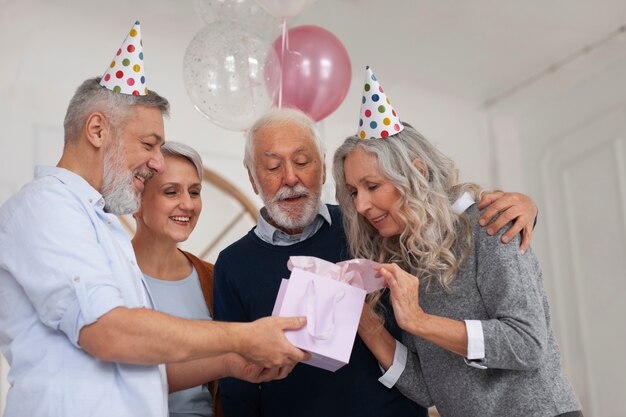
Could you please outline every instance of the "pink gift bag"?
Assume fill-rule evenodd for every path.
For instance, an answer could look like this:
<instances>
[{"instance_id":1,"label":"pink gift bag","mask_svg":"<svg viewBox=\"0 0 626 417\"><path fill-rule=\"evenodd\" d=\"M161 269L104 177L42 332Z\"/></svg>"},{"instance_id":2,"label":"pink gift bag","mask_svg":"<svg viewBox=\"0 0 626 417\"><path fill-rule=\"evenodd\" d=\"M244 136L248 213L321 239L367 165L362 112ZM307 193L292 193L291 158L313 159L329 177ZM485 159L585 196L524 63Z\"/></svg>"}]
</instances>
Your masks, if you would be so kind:
<instances>
[{"instance_id":1,"label":"pink gift bag","mask_svg":"<svg viewBox=\"0 0 626 417\"><path fill-rule=\"evenodd\" d=\"M373 268L376 263L368 260L353 260L335 264L313 257L291 257L288 265L291 272L290 279L283 279L279 290L274 308L273 315L288 316L307 316L307 326L298 330L285 332L287 339L296 346L311 353L313 358L305 363L334 372L349 362L366 293L381 289L384 285L384 279L374 277L375 272Z\"/></svg>"}]
</instances>

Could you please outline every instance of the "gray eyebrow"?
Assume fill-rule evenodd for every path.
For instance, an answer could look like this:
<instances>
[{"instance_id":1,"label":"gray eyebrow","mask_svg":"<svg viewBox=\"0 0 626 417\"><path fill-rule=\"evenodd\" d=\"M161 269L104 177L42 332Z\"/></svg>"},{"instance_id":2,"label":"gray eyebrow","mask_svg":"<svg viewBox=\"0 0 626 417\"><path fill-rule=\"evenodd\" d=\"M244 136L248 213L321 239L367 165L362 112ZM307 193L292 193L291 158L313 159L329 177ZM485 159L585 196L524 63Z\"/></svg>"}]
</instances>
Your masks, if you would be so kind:
<instances>
[{"instance_id":1,"label":"gray eyebrow","mask_svg":"<svg viewBox=\"0 0 626 417\"><path fill-rule=\"evenodd\" d=\"M265 156L277 158L282 158L282 156L281 156L275 152L271 151L268 151L264 152L264 154ZM293 152L296 153L297 153L305 151L305 147L304 146L300 146Z\"/></svg>"}]
</instances>

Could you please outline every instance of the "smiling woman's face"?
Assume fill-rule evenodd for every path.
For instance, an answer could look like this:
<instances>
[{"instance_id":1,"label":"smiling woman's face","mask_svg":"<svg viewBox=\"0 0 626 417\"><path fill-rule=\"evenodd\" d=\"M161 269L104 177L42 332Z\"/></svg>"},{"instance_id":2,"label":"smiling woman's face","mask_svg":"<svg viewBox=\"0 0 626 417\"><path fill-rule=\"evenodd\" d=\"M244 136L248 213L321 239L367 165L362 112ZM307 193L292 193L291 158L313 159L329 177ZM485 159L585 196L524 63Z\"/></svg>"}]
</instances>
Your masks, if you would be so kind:
<instances>
[{"instance_id":1,"label":"smiling woman's face","mask_svg":"<svg viewBox=\"0 0 626 417\"><path fill-rule=\"evenodd\" d=\"M146 182L142 198L141 208L135 216L142 227L148 230L158 239L170 239L177 243L185 241L189 236L195 227L202 209L201 190L202 185L195 166L186 158L178 156L166 156L165 161L165 169Z\"/></svg>"},{"instance_id":2,"label":"smiling woman's face","mask_svg":"<svg viewBox=\"0 0 626 417\"><path fill-rule=\"evenodd\" d=\"M400 193L392 181L381 174L376 156L358 148L344 159L344 168L346 185L351 194L356 211L366 219L378 232L382 237L390 237L398 235L404 230L405 224L398 216L397 205L400 198Z\"/></svg>"}]
</instances>

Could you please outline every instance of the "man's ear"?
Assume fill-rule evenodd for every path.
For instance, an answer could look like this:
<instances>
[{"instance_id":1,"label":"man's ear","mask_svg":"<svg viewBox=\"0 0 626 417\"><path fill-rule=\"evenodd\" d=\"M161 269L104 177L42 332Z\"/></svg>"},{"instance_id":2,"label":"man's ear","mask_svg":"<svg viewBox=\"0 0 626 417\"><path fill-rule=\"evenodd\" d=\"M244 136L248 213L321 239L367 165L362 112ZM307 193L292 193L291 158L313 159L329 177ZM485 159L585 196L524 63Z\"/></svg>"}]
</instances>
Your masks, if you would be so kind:
<instances>
[{"instance_id":1,"label":"man's ear","mask_svg":"<svg viewBox=\"0 0 626 417\"><path fill-rule=\"evenodd\" d=\"M255 194L259 195L259 190L258 192L256 182L254 179L249 168L247 168L247 169L249 180L252 186L255 193Z\"/></svg>"},{"instance_id":2,"label":"man's ear","mask_svg":"<svg viewBox=\"0 0 626 417\"><path fill-rule=\"evenodd\" d=\"M86 121L85 126L85 134L89 142L96 148L101 148L105 144L110 132L109 126L107 120L102 113L98 112L94 112L89 115Z\"/></svg>"},{"instance_id":3,"label":"man's ear","mask_svg":"<svg viewBox=\"0 0 626 417\"><path fill-rule=\"evenodd\" d=\"M423 160L419 158L415 158L412 162L413 164L422 175L428 180L429 178L428 170Z\"/></svg>"}]
</instances>

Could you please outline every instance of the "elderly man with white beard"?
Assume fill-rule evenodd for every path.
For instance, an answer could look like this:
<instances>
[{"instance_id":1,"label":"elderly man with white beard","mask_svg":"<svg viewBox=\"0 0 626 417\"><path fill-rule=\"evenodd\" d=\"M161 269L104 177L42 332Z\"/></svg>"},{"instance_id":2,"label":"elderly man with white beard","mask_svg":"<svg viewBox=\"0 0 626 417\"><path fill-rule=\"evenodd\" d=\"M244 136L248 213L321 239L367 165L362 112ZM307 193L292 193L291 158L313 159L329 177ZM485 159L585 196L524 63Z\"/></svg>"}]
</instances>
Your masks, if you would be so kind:
<instances>
[{"instance_id":1,"label":"elderly man with white beard","mask_svg":"<svg viewBox=\"0 0 626 417\"><path fill-rule=\"evenodd\" d=\"M184 320L155 311L133 251L130 239L116 215L133 213L139 208L144 182L165 166L161 146L164 142L163 116L169 112L169 102L151 90L144 95L124 94L102 87L99 77L82 82L69 104L64 124L66 144L57 167L36 167L36 178L0 207L0 348L10 364L9 389L5 417L39 416L43 417L98 416L106 417L167 416L167 381L163 364L180 369L184 381L175 384L182 388L230 375L257 382L286 376L296 363L310 357L286 341L283 330L302 327L302 318L268 318L249 323L223 323L205 320Z\"/></svg>"},{"instance_id":2,"label":"elderly man with white beard","mask_svg":"<svg viewBox=\"0 0 626 417\"><path fill-rule=\"evenodd\" d=\"M324 204L321 200L321 191L326 174L324 145L312 119L296 109L275 109L259 119L248 131L244 160L253 189L262 199L265 205L260 211L257 225L239 240L221 252L215 265L214 290L215 318L221 320L247 322L271 315L281 279L289 276L287 261L290 256L315 256L335 263L350 258L343 229L341 214L337 206ZM410 401L394 388L389 389L381 383L399 372L391 369L384 376L376 360L357 335L349 362L334 373L299 363L286 379L254 384L231 378L221 379L219 392L226 417L320 417L390 417L427 416L427 410ZM537 209L529 197L519 194L495 193L485 198L482 205L492 204L488 217L500 212L502 221L491 223L490 228L497 230L513 218L518 219L508 233L511 237L523 230L529 240ZM391 312L387 321L391 334L401 337Z\"/></svg>"}]
</instances>

